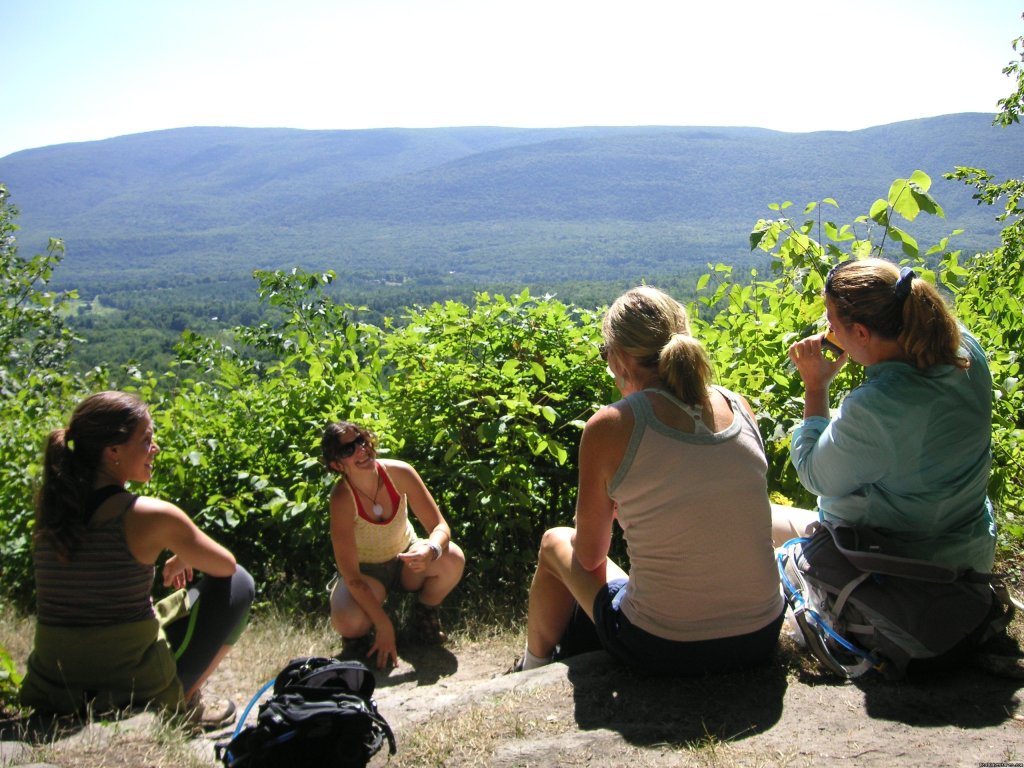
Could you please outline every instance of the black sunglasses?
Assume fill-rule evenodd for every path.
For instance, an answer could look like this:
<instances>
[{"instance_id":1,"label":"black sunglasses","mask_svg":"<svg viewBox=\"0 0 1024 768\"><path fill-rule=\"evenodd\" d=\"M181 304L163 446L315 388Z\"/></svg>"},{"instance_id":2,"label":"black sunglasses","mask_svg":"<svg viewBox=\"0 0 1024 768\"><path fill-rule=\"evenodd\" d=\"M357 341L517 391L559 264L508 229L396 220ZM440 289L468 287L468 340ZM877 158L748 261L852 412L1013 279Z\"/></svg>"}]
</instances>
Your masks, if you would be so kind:
<instances>
[{"instance_id":1,"label":"black sunglasses","mask_svg":"<svg viewBox=\"0 0 1024 768\"><path fill-rule=\"evenodd\" d=\"M352 456L358 447L367 448L369 444L365 436L359 435L352 441L340 445L337 455L341 460Z\"/></svg>"},{"instance_id":2,"label":"black sunglasses","mask_svg":"<svg viewBox=\"0 0 1024 768\"><path fill-rule=\"evenodd\" d=\"M599 354L602 360L607 362L608 356L608 348L606 344L602 343L598 347Z\"/></svg>"}]
</instances>

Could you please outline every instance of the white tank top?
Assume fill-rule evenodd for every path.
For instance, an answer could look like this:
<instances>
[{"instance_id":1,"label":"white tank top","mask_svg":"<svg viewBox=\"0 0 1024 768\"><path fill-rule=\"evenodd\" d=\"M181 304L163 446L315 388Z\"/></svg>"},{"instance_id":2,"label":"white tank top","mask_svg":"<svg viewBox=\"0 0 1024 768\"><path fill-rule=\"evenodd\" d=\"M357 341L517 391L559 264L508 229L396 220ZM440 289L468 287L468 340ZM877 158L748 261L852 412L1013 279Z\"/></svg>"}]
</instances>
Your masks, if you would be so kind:
<instances>
[{"instance_id":1,"label":"white tank top","mask_svg":"<svg viewBox=\"0 0 1024 768\"><path fill-rule=\"evenodd\" d=\"M729 401L734 415L732 423L721 432L712 433L693 409L688 410L697 425L695 433L680 432L657 419L645 392L634 393L625 399L636 419L626 454L609 487L609 494L618 504L618 521L623 529L629 557L629 582L620 609L633 624L656 636L675 641L695 641L744 634L761 629L779 616L783 606L771 537L771 514L766 481L767 463L757 426L732 392L716 387Z\"/></svg>"}]
</instances>

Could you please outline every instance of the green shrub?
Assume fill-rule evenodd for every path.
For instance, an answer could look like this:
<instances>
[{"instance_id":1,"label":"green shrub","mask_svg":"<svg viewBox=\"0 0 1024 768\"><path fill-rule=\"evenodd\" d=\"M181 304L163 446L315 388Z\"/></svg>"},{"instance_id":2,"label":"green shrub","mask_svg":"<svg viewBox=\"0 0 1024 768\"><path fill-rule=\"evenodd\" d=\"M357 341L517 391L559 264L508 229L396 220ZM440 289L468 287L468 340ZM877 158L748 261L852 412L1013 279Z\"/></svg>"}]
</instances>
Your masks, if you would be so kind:
<instances>
[{"instance_id":1,"label":"green shrub","mask_svg":"<svg viewBox=\"0 0 1024 768\"><path fill-rule=\"evenodd\" d=\"M394 450L417 467L453 528L453 533L469 555L468 571L484 585L523 585L535 562L540 533L549 526L571 524L575 509L577 448L582 426L597 408L615 398L613 385L598 354L601 316L548 298L533 298L527 291L512 297L479 294L473 307L453 302L415 309L384 340L388 364L392 368L385 406L391 417Z\"/></svg>"}]
</instances>

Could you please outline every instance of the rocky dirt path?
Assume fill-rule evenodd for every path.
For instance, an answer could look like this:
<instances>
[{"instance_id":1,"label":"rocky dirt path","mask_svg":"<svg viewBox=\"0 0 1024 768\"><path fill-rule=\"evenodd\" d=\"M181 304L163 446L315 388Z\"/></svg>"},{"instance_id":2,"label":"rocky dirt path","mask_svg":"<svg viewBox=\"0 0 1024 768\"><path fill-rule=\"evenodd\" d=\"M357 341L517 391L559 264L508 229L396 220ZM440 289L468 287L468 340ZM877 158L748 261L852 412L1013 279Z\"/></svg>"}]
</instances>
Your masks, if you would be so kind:
<instances>
[{"instance_id":1,"label":"rocky dirt path","mask_svg":"<svg viewBox=\"0 0 1024 768\"><path fill-rule=\"evenodd\" d=\"M395 728L401 744L431 719L473 709L516 712L519 722L545 724L500 741L487 764L505 766L602 765L752 765L963 766L1015 762L1024 765L1024 715L1020 693L1024 681L996 677L973 668L933 682L892 684L879 680L856 684L819 676L798 664L780 664L769 670L694 680L655 679L628 673L599 651L528 673L491 677L502 664L460 653L457 670L424 687L405 679L379 688L379 707ZM686 744L700 744L700 750L686 750Z\"/></svg>"},{"instance_id":2,"label":"rocky dirt path","mask_svg":"<svg viewBox=\"0 0 1024 768\"><path fill-rule=\"evenodd\" d=\"M387 674L378 674L377 703L397 734L398 754L389 761L384 751L373 759L371 766L588 766L789 766L832 765L867 766L939 766L1024 765L1024 709L1020 695L1024 681L993 676L973 667L927 683L843 682L817 674L793 647L784 647L778 663L765 670L689 680L638 676L617 666L602 652L588 654L532 672L500 675L517 649L511 640L460 644L451 649L404 650L401 664ZM195 741L195 749L214 767L213 744L224 732ZM0 765L20 765L11 753Z\"/></svg>"}]
</instances>

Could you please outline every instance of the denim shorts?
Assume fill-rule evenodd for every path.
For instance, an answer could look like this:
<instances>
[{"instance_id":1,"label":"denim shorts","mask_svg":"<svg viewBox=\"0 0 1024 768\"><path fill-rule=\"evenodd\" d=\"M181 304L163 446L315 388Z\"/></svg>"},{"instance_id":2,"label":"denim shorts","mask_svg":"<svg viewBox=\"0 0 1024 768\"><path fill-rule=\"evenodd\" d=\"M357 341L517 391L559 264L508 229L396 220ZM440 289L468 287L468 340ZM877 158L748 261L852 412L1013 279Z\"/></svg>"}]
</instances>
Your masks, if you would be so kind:
<instances>
[{"instance_id":1,"label":"denim shorts","mask_svg":"<svg viewBox=\"0 0 1024 768\"><path fill-rule=\"evenodd\" d=\"M766 626L748 634L696 641L674 641L661 638L633 625L620 609L628 579L623 578L610 581L596 594L593 606L594 623L590 622L585 613L577 610L560 647L559 659L588 647L586 632L595 633L601 647L622 663L643 671L674 675L699 675L764 664L773 658L784 616L784 612Z\"/></svg>"}]
</instances>

